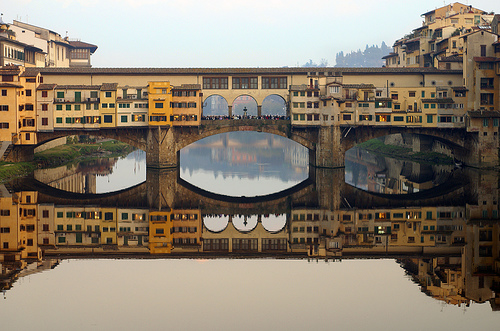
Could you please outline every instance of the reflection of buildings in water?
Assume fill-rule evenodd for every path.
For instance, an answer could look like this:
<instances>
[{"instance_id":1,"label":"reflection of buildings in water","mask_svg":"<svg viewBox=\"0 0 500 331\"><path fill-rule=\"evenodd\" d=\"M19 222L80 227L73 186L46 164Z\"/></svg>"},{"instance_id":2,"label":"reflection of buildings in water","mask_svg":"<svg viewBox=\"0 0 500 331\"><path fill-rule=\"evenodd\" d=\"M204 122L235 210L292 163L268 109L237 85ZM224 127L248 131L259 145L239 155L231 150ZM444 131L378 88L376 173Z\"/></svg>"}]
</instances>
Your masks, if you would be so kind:
<instances>
[{"instance_id":1,"label":"reflection of buildings in water","mask_svg":"<svg viewBox=\"0 0 500 331\"><path fill-rule=\"evenodd\" d=\"M10 193L4 186L0 186L0 254L2 266L2 287L8 289L24 269L31 263L43 262L42 251L45 258L58 255L83 256L145 256L151 254L194 257L205 256L257 256L329 258L398 257L404 267L430 296L451 304L489 301L497 308L500 279L500 225L498 215L498 199L497 176L482 175L475 195L477 200L463 206L425 206L357 208L353 206L337 208L309 207L290 203L289 211L279 215L258 215L244 213L250 204L234 205L235 212L230 215L204 215L203 207L175 208L130 207L130 200L121 207L119 202L108 206L50 203L37 192L25 191Z\"/></svg>"},{"instance_id":2,"label":"reflection of buildings in water","mask_svg":"<svg viewBox=\"0 0 500 331\"><path fill-rule=\"evenodd\" d=\"M96 194L96 176L105 176L111 174L118 159L114 158L100 158L102 159L93 160L89 162L81 162L77 164L61 166L61 167L45 169L38 169L34 171L34 175L35 179L52 187L62 190L77 193Z\"/></svg>"},{"instance_id":3,"label":"reflection of buildings in water","mask_svg":"<svg viewBox=\"0 0 500 331\"><path fill-rule=\"evenodd\" d=\"M200 169L222 173L227 177L236 172L239 174L244 173L253 178L260 176L279 178L286 180L306 179L309 159L307 148L280 136L261 133L257 134L245 132L236 132L206 138L199 142L194 143L184 148L181 152L181 169L189 169L190 174L195 170Z\"/></svg>"},{"instance_id":4,"label":"reflection of buildings in water","mask_svg":"<svg viewBox=\"0 0 500 331\"><path fill-rule=\"evenodd\" d=\"M346 153L346 179L351 185L367 191L388 194L410 194L430 189L439 184L445 182L453 168L452 166L435 166L385 157L357 148L353 148Z\"/></svg>"},{"instance_id":5,"label":"reflection of buildings in water","mask_svg":"<svg viewBox=\"0 0 500 331\"><path fill-rule=\"evenodd\" d=\"M307 168L309 165L309 151L304 147L300 145L296 144L294 144L286 148L285 153L285 161L290 162L292 166L292 167L299 168Z\"/></svg>"}]
</instances>

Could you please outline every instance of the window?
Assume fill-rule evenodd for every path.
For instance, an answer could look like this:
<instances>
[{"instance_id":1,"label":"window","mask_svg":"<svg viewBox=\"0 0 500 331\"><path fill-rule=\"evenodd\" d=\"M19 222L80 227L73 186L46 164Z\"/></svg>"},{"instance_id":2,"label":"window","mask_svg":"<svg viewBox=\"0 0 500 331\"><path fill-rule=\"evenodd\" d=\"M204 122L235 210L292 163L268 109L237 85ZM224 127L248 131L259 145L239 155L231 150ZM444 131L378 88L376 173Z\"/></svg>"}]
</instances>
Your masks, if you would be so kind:
<instances>
[{"instance_id":1,"label":"window","mask_svg":"<svg viewBox=\"0 0 500 331\"><path fill-rule=\"evenodd\" d=\"M121 121L122 123L126 123L127 121L128 116L126 115L122 115L121 117Z\"/></svg>"},{"instance_id":2,"label":"window","mask_svg":"<svg viewBox=\"0 0 500 331\"><path fill-rule=\"evenodd\" d=\"M74 110L77 111L81 110L81 105L74 105Z\"/></svg>"},{"instance_id":3,"label":"window","mask_svg":"<svg viewBox=\"0 0 500 331\"><path fill-rule=\"evenodd\" d=\"M226 77L204 77L203 80L203 88L206 89L227 89L228 87L228 78Z\"/></svg>"},{"instance_id":4,"label":"window","mask_svg":"<svg viewBox=\"0 0 500 331\"><path fill-rule=\"evenodd\" d=\"M480 53L481 55L479 56L483 57L486 57L486 45L480 45Z\"/></svg>"},{"instance_id":5,"label":"window","mask_svg":"<svg viewBox=\"0 0 500 331\"><path fill-rule=\"evenodd\" d=\"M286 89L287 87L287 77L262 77L262 89Z\"/></svg>"},{"instance_id":6,"label":"window","mask_svg":"<svg viewBox=\"0 0 500 331\"><path fill-rule=\"evenodd\" d=\"M7 90L6 89L2 89L1 92L1 96L7 96Z\"/></svg>"},{"instance_id":7,"label":"window","mask_svg":"<svg viewBox=\"0 0 500 331\"><path fill-rule=\"evenodd\" d=\"M42 123L42 126L48 126L48 118L43 118L41 119Z\"/></svg>"},{"instance_id":8,"label":"window","mask_svg":"<svg viewBox=\"0 0 500 331\"><path fill-rule=\"evenodd\" d=\"M232 88L235 89L257 89L258 87L258 78L256 77L233 77L232 82Z\"/></svg>"},{"instance_id":9,"label":"window","mask_svg":"<svg viewBox=\"0 0 500 331\"><path fill-rule=\"evenodd\" d=\"M57 92L56 93L56 97L60 99L64 98L64 92L60 91L59 91Z\"/></svg>"},{"instance_id":10,"label":"window","mask_svg":"<svg viewBox=\"0 0 500 331\"><path fill-rule=\"evenodd\" d=\"M106 212L105 214L105 218L103 219L108 220L113 220L113 213L111 212Z\"/></svg>"},{"instance_id":11,"label":"window","mask_svg":"<svg viewBox=\"0 0 500 331\"><path fill-rule=\"evenodd\" d=\"M112 96L112 92L108 92L110 91L106 92L105 93L105 97L107 98L111 98Z\"/></svg>"},{"instance_id":12,"label":"window","mask_svg":"<svg viewBox=\"0 0 500 331\"><path fill-rule=\"evenodd\" d=\"M351 114L343 114L343 120L351 120Z\"/></svg>"},{"instance_id":13,"label":"window","mask_svg":"<svg viewBox=\"0 0 500 331\"><path fill-rule=\"evenodd\" d=\"M71 111L71 105L69 104L67 104L65 108L66 108L67 111Z\"/></svg>"},{"instance_id":14,"label":"window","mask_svg":"<svg viewBox=\"0 0 500 331\"><path fill-rule=\"evenodd\" d=\"M104 115L103 118L104 116L103 121L105 123L113 123L113 120L112 115Z\"/></svg>"},{"instance_id":15,"label":"window","mask_svg":"<svg viewBox=\"0 0 500 331\"><path fill-rule=\"evenodd\" d=\"M494 87L494 78L481 78L480 84L482 89L493 89Z\"/></svg>"},{"instance_id":16,"label":"window","mask_svg":"<svg viewBox=\"0 0 500 331\"><path fill-rule=\"evenodd\" d=\"M161 107L162 109L164 105L163 104L163 103L158 102L156 103L155 104L155 108L160 109Z\"/></svg>"},{"instance_id":17,"label":"window","mask_svg":"<svg viewBox=\"0 0 500 331\"><path fill-rule=\"evenodd\" d=\"M433 123L433 115L427 115L427 123Z\"/></svg>"},{"instance_id":18,"label":"window","mask_svg":"<svg viewBox=\"0 0 500 331\"><path fill-rule=\"evenodd\" d=\"M489 70L494 69L494 62L482 62L480 63L479 64L479 69L484 70Z\"/></svg>"},{"instance_id":19,"label":"window","mask_svg":"<svg viewBox=\"0 0 500 331\"><path fill-rule=\"evenodd\" d=\"M30 89L26 89L26 96L32 96L32 90Z\"/></svg>"}]
</instances>

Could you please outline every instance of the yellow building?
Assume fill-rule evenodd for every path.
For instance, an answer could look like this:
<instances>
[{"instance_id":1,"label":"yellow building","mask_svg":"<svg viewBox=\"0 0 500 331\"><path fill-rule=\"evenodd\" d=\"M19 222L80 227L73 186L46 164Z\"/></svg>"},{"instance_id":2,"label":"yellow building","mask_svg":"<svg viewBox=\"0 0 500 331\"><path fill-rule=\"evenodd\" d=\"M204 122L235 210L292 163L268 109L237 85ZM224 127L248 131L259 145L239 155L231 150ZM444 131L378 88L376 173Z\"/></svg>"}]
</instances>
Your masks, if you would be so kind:
<instances>
[{"instance_id":1,"label":"yellow building","mask_svg":"<svg viewBox=\"0 0 500 331\"><path fill-rule=\"evenodd\" d=\"M170 121L173 126L199 126L201 122L202 108L202 100L201 85L197 84L183 84L179 87L175 86L171 88L172 96Z\"/></svg>"},{"instance_id":2,"label":"yellow building","mask_svg":"<svg viewBox=\"0 0 500 331\"><path fill-rule=\"evenodd\" d=\"M118 83L103 83L100 88L100 114L101 118L100 127L105 128L112 127L116 127L116 111L117 89Z\"/></svg>"},{"instance_id":3,"label":"yellow building","mask_svg":"<svg viewBox=\"0 0 500 331\"><path fill-rule=\"evenodd\" d=\"M23 71L23 67L9 66L5 66L0 69L1 80L0 85L0 139L3 147L0 151L5 151L8 145L14 142L19 143L19 138L17 134L19 97L18 97L23 89L23 85L21 84L19 75ZM3 156L3 152L0 155L0 157Z\"/></svg>"},{"instance_id":4,"label":"yellow building","mask_svg":"<svg viewBox=\"0 0 500 331\"><path fill-rule=\"evenodd\" d=\"M172 250L172 244L173 240L171 231L173 224L170 215L172 214L171 211L150 211L149 216L149 248L151 254L170 254Z\"/></svg>"},{"instance_id":5,"label":"yellow building","mask_svg":"<svg viewBox=\"0 0 500 331\"><path fill-rule=\"evenodd\" d=\"M171 121L170 117L172 114L171 101L172 103L172 88L169 82L149 82L148 87L149 113L149 125L158 126L162 126L171 125Z\"/></svg>"}]
</instances>

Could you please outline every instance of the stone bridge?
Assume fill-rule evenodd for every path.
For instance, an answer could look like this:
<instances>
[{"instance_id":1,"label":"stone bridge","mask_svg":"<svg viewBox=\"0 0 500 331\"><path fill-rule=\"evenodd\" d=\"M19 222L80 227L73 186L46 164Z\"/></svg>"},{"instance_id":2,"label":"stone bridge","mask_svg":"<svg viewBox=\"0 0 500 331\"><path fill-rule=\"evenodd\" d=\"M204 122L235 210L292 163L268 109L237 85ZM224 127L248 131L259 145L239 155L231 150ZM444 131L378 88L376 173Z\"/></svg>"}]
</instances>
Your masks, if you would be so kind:
<instances>
[{"instance_id":1,"label":"stone bridge","mask_svg":"<svg viewBox=\"0 0 500 331\"><path fill-rule=\"evenodd\" d=\"M390 126L292 126L290 120L250 119L238 120L204 120L199 127L154 127L132 128L117 128L94 130L59 130L52 132L38 132L38 140L40 144L61 137L72 135L92 135L115 139L146 151L147 157L147 166L153 168L176 168L179 164L179 154L180 150L190 144L206 137L222 133L244 131L265 132L286 137L300 144L309 150L309 164L314 167L325 168L332 168L343 167L345 163L345 152L356 145L372 139L398 133L406 136L423 137L428 139L418 139L419 143L414 145L414 151L431 150L433 142L437 141L448 147L453 157L468 165L481 166L480 154L477 133L468 133L464 128L438 128ZM35 146L16 145L9 155L8 160L13 161L20 161L32 159Z\"/></svg>"}]
</instances>

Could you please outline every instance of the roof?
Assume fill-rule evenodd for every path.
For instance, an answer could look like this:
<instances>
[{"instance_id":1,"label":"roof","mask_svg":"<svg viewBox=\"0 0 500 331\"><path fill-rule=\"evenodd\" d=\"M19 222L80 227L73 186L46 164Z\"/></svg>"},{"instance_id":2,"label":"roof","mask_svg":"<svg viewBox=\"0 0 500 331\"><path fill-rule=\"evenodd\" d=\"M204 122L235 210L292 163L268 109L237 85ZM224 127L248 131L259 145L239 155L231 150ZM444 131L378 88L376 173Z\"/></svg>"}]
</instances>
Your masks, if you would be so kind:
<instances>
[{"instance_id":1,"label":"roof","mask_svg":"<svg viewBox=\"0 0 500 331\"><path fill-rule=\"evenodd\" d=\"M472 59L476 62L493 62L500 61L500 58L492 57L475 57Z\"/></svg>"},{"instance_id":2,"label":"roof","mask_svg":"<svg viewBox=\"0 0 500 331\"><path fill-rule=\"evenodd\" d=\"M20 73L20 69L17 67L5 66L7 67L0 67L0 75L17 75Z\"/></svg>"},{"instance_id":3,"label":"roof","mask_svg":"<svg viewBox=\"0 0 500 331\"><path fill-rule=\"evenodd\" d=\"M396 53L391 53L383 57L381 58L384 59L385 59L397 56L399 55Z\"/></svg>"},{"instance_id":4,"label":"roof","mask_svg":"<svg viewBox=\"0 0 500 331\"><path fill-rule=\"evenodd\" d=\"M461 87L452 87L452 90L457 91L468 91L467 87L463 86L459 86Z\"/></svg>"},{"instance_id":5,"label":"roof","mask_svg":"<svg viewBox=\"0 0 500 331\"><path fill-rule=\"evenodd\" d=\"M69 43L72 47L76 48L85 49L89 49L92 55L95 52L98 47L98 46L80 41L69 41Z\"/></svg>"},{"instance_id":6,"label":"roof","mask_svg":"<svg viewBox=\"0 0 500 331\"><path fill-rule=\"evenodd\" d=\"M442 57L438 60L441 62L463 62L463 60L462 56L449 56L447 57Z\"/></svg>"},{"instance_id":7,"label":"roof","mask_svg":"<svg viewBox=\"0 0 500 331\"><path fill-rule=\"evenodd\" d=\"M469 117L474 118L481 118L485 117L492 118L490 117L496 118L500 118L500 112L496 111L483 111L477 110L479 111L468 111L467 113Z\"/></svg>"},{"instance_id":8,"label":"roof","mask_svg":"<svg viewBox=\"0 0 500 331\"><path fill-rule=\"evenodd\" d=\"M99 90L101 89L101 85L58 85L54 88L59 90L62 89L69 90L69 89L88 90ZM51 84L46 84L49 85Z\"/></svg>"},{"instance_id":9,"label":"roof","mask_svg":"<svg viewBox=\"0 0 500 331\"><path fill-rule=\"evenodd\" d=\"M318 72L325 72L339 75L352 74L354 75L365 74L462 74L462 70L440 70L432 67L420 68L367 67L356 68L338 67L327 67L307 68L301 67L247 68L103 68L89 67L58 68L50 67L44 68L36 67L26 68L25 74L32 76L38 73L46 75L69 74L80 75L180 75L228 75L248 73L248 74L273 75L286 75L297 74L308 75L311 71Z\"/></svg>"},{"instance_id":10,"label":"roof","mask_svg":"<svg viewBox=\"0 0 500 331\"><path fill-rule=\"evenodd\" d=\"M103 83L101 87L100 85L100 90L103 91L110 91L117 90L118 83Z\"/></svg>"},{"instance_id":11,"label":"roof","mask_svg":"<svg viewBox=\"0 0 500 331\"><path fill-rule=\"evenodd\" d=\"M362 88L371 89L376 87L372 84L343 84L341 85L345 88L353 88L364 89Z\"/></svg>"},{"instance_id":12,"label":"roof","mask_svg":"<svg viewBox=\"0 0 500 331\"><path fill-rule=\"evenodd\" d=\"M54 89L57 84L40 84L37 88L37 90L50 90Z\"/></svg>"},{"instance_id":13,"label":"roof","mask_svg":"<svg viewBox=\"0 0 500 331\"><path fill-rule=\"evenodd\" d=\"M201 88L201 84L181 84L181 86L173 86L172 89L185 90L200 90Z\"/></svg>"},{"instance_id":14,"label":"roof","mask_svg":"<svg viewBox=\"0 0 500 331\"><path fill-rule=\"evenodd\" d=\"M23 88L23 87L24 86L15 84L11 83L0 83L0 87L8 87Z\"/></svg>"}]
</instances>

